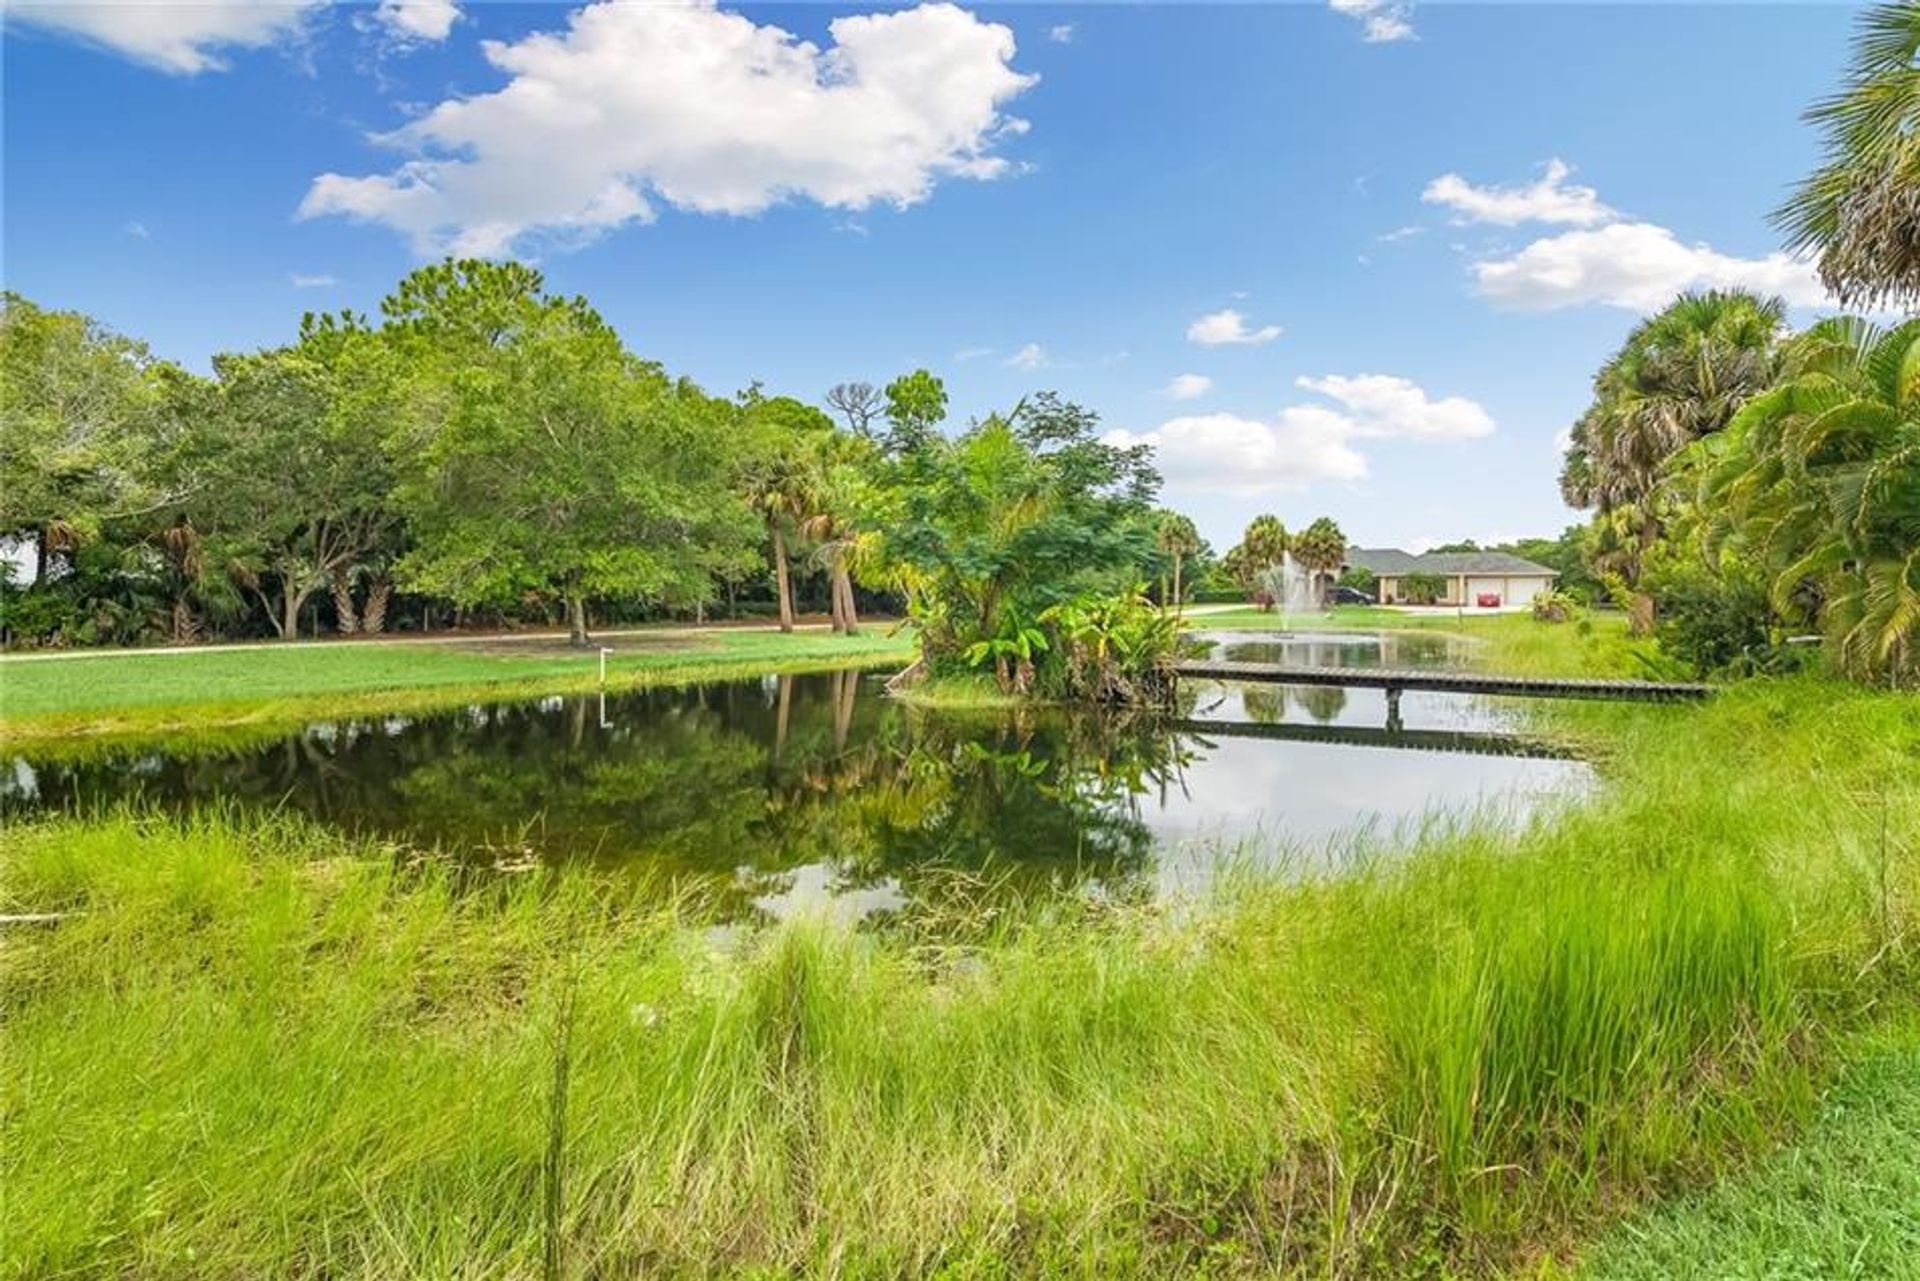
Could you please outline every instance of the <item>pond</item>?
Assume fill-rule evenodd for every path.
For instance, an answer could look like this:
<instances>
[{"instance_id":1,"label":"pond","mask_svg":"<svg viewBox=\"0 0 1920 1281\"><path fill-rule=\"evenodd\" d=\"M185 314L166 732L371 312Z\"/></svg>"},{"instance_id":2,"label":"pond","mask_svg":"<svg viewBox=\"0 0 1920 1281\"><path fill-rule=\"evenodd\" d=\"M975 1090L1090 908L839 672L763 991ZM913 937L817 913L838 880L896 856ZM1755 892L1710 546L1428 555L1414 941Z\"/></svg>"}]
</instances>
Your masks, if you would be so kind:
<instances>
[{"instance_id":1,"label":"pond","mask_svg":"<svg viewBox=\"0 0 1920 1281\"><path fill-rule=\"evenodd\" d=\"M1407 693L1392 731L1382 691L1189 682L1177 717L1124 717L1050 710L949 713L907 706L884 695L884 674L846 672L471 707L437 715L320 721L268 742L220 751L131 750L79 761L17 759L0 765L0 813L86 808L127 799L176 809L211 803L298 810L328 824L508 864L535 858L587 859L660 874L707 891L723 916L748 920L822 906L850 918L912 911L955 886L984 877L1000 891L1147 894L1201 880L1227 851L1250 857L1328 858L1345 837L1468 810L1507 820L1588 785L1588 767L1522 737L1515 710L1463 695ZM1461 657L1445 637L1214 637L1220 656L1324 663L1448 664Z\"/></svg>"}]
</instances>

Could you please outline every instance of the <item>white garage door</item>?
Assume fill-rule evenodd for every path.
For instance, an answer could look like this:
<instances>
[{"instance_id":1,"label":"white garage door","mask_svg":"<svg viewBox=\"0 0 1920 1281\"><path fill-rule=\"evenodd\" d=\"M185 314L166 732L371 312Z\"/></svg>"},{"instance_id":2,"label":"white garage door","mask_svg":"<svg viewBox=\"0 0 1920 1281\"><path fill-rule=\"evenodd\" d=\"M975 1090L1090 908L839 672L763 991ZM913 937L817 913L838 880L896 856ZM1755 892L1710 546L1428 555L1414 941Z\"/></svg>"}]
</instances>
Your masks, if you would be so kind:
<instances>
[{"instance_id":1,"label":"white garage door","mask_svg":"<svg viewBox=\"0 0 1920 1281\"><path fill-rule=\"evenodd\" d=\"M1529 604L1535 596L1547 589L1548 579L1536 576L1515 577L1508 580L1509 587L1506 603L1515 606Z\"/></svg>"},{"instance_id":2,"label":"white garage door","mask_svg":"<svg viewBox=\"0 0 1920 1281\"><path fill-rule=\"evenodd\" d=\"M1481 595L1485 594L1500 598L1500 603L1506 603L1506 579L1502 577L1468 577L1466 585L1466 605L1471 606L1478 606Z\"/></svg>"}]
</instances>

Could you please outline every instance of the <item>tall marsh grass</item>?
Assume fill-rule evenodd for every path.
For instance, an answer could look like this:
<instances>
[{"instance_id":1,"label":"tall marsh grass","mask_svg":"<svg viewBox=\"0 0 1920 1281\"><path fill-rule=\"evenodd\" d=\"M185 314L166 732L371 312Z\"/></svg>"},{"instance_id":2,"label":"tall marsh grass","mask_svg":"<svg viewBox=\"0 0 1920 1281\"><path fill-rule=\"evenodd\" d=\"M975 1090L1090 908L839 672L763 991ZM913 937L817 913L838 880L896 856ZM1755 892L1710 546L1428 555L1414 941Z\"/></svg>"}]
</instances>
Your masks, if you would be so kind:
<instances>
[{"instance_id":1,"label":"tall marsh grass","mask_svg":"<svg viewBox=\"0 0 1920 1281\"><path fill-rule=\"evenodd\" d=\"M666 889L577 869L480 878L445 861L352 842L291 820L117 816L25 824L6 833L0 912L69 912L57 925L6 926L0 968L5 1013L3 1266L10 1276L239 1277L1162 1274L1172 1269L1352 1276L1486 1269L1525 1256L1617 1207L1766 1145L1810 1106L1830 1035L1913 995L1910 932L1920 875L1920 707L1809 681L1742 689L1698 710L1588 708L1578 729L1609 746L1610 785L1591 803L1529 829L1435 832L1410 853L1316 880L1236 875L1196 911L1054 899L951 931L858 932L802 920L743 938L716 935Z\"/></svg>"}]
</instances>

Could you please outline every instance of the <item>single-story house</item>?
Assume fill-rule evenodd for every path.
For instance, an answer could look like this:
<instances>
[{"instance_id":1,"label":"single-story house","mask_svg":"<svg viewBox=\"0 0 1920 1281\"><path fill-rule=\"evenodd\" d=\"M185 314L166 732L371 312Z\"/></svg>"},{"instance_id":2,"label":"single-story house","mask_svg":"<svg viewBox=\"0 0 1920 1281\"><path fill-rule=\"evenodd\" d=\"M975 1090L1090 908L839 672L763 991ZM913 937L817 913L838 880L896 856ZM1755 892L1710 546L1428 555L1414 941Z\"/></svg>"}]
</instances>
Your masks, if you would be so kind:
<instances>
[{"instance_id":1,"label":"single-story house","mask_svg":"<svg viewBox=\"0 0 1920 1281\"><path fill-rule=\"evenodd\" d=\"M1555 570L1507 553L1495 552L1429 553L1415 555L1396 549L1349 548L1345 569L1365 569L1376 577L1378 598L1381 604L1406 603L1404 580L1412 574L1437 575L1446 584L1435 604L1476 607L1483 601L1504 606L1526 605L1537 595L1551 589L1556 577Z\"/></svg>"}]
</instances>

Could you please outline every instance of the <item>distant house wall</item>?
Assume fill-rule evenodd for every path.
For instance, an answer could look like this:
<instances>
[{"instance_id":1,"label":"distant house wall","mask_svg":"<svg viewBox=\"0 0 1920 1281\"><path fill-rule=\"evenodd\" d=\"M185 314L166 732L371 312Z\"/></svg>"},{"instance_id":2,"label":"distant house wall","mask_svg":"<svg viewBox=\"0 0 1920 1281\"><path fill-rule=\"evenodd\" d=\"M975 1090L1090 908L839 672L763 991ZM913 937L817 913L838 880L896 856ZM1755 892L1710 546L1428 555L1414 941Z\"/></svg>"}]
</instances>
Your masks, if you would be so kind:
<instances>
[{"instance_id":1,"label":"distant house wall","mask_svg":"<svg viewBox=\"0 0 1920 1281\"><path fill-rule=\"evenodd\" d=\"M1481 593L1490 593L1499 596L1503 605L1514 606L1530 604L1536 596L1552 588L1552 575L1445 575L1443 591L1435 603L1446 606L1474 605ZM1381 575L1377 577L1377 598L1383 604L1406 604L1401 575Z\"/></svg>"}]
</instances>

